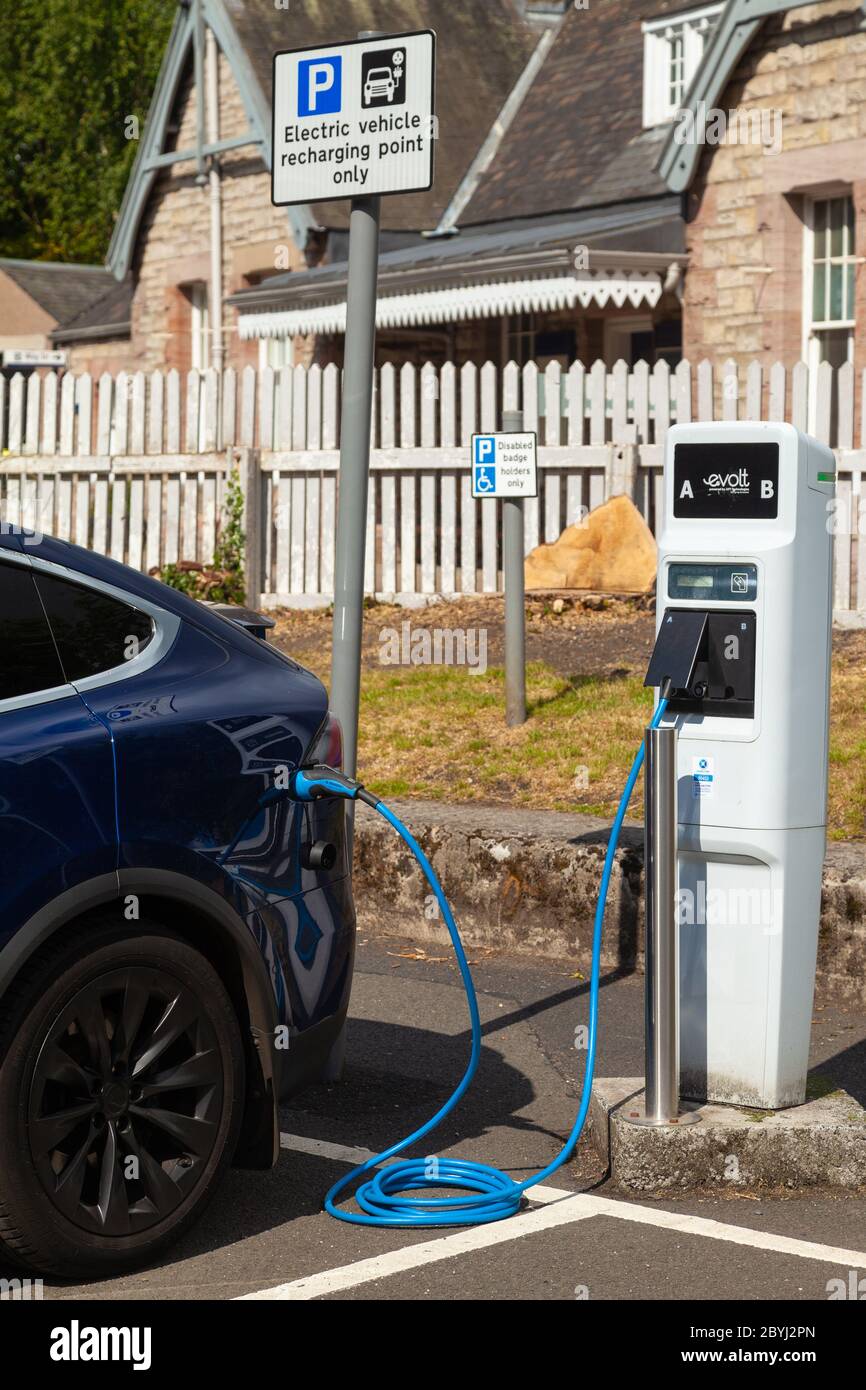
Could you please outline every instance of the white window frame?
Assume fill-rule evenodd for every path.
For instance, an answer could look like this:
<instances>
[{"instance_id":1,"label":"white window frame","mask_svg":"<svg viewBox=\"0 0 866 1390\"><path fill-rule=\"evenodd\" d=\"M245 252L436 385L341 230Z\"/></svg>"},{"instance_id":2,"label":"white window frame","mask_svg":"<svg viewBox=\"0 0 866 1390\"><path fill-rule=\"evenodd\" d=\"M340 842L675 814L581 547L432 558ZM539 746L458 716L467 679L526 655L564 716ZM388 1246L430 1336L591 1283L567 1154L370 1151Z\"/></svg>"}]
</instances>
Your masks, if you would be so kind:
<instances>
[{"instance_id":1,"label":"white window frame","mask_svg":"<svg viewBox=\"0 0 866 1390\"><path fill-rule=\"evenodd\" d=\"M270 367L277 371L284 367L292 367L296 365L295 359L294 336L273 338L259 338L259 369L263 370Z\"/></svg>"},{"instance_id":2,"label":"white window frame","mask_svg":"<svg viewBox=\"0 0 866 1390\"><path fill-rule=\"evenodd\" d=\"M524 356L523 351L516 351L518 344L527 351L523 362L527 363L534 360L534 344L539 328L539 315L533 310L512 312L503 316L502 325L502 357L504 362L518 361L518 365L524 365L517 360Z\"/></svg>"},{"instance_id":3,"label":"white window frame","mask_svg":"<svg viewBox=\"0 0 866 1390\"><path fill-rule=\"evenodd\" d=\"M809 367L808 417L810 429L814 427L817 416L817 369L821 361L821 334L830 331L847 333L846 361L854 361L855 317L837 319L814 319L814 283L816 210L819 205L841 199L852 201L852 191L849 186L835 189L828 189L805 197L803 213L804 233L803 262L803 326L802 357ZM843 255L835 259L845 267L850 264L857 265L856 246L856 223L855 219L852 245L843 248ZM824 293L829 296L829 279Z\"/></svg>"},{"instance_id":4,"label":"white window frame","mask_svg":"<svg viewBox=\"0 0 866 1390\"><path fill-rule=\"evenodd\" d=\"M702 58L708 38L724 6L718 2L692 10L643 23L644 48L643 122L645 128L656 126L672 119L681 107ZM683 38L683 86L680 100L673 104L670 98L671 52L673 40L681 34Z\"/></svg>"},{"instance_id":5,"label":"white window frame","mask_svg":"<svg viewBox=\"0 0 866 1390\"><path fill-rule=\"evenodd\" d=\"M190 305L190 334L191 352L190 363L192 368L204 371L210 367L210 333L208 295L208 286L203 282L194 282L187 288Z\"/></svg>"},{"instance_id":6,"label":"white window frame","mask_svg":"<svg viewBox=\"0 0 866 1390\"><path fill-rule=\"evenodd\" d=\"M654 325L651 314L618 318L607 318L604 323L604 359L610 370L618 360L627 360L631 371L631 337L639 333L652 333Z\"/></svg>"}]
</instances>

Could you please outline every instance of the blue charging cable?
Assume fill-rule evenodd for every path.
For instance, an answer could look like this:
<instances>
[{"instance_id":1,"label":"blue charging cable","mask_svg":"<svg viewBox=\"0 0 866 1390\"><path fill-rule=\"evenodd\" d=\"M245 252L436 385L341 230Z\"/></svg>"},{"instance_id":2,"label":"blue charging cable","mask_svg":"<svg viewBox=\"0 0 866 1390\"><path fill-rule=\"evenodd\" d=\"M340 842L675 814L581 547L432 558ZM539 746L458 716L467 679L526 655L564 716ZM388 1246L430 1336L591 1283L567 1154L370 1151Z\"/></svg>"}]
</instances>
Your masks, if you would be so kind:
<instances>
[{"instance_id":1,"label":"blue charging cable","mask_svg":"<svg viewBox=\"0 0 866 1390\"><path fill-rule=\"evenodd\" d=\"M468 1002L472 1038L470 1058L462 1080L443 1106L422 1126L396 1144L361 1163L332 1186L325 1197L324 1209L337 1219L355 1225L422 1228L490 1223L517 1213L526 1190L550 1177L572 1157L585 1123L590 1102L596 1055L600 966L603 920L612 868L626 811L644 760L643 740L628 775L609 837L594 921L590 986L587 1060L580 1105L572 1130L558 1156L544 1168L519 1184L496 1168L481 1163L445 1157L414 1158L392 1164L387 1161L429 1135L456 1106L469 1088L478 1067L482 1041L481 1024L474 984L454 916L430 862L409 830L383 802L379 801L356 782L329 768L298 770L289 795L302 802L335 795L367 803L389 822L413 853L437 899L453 945ZM374 1175L358 1186L353 1196L362 1212L345 1211L336 1202L355 1181L374 1170ZM432 1189L459 1189L459 1197L413 1198L401 1194ZM649 726L658 727L667 707L668 699L661 698Z\"/></svg>"}]
</instances>

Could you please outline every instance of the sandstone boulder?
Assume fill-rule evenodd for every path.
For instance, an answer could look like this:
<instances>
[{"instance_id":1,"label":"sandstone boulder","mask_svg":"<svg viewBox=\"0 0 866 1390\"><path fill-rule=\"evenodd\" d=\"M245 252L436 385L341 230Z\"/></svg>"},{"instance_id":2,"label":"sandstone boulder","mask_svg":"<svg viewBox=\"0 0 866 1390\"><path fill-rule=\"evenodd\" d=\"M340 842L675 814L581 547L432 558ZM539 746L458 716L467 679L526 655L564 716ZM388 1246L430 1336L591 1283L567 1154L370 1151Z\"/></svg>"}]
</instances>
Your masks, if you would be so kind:
<instances>
[{"instance_id":1,"label":"sandstone boulder","mask_svg":"<svg viewBox=\"0 0 866 1390\"><path fill-rule=\"evenodd\" d=\"M657 549L653 535L640 513L628 497L621 495L612 498L589 513L581 523L567 527L556 542L539 546L528 555L525 562L525 583L527 589L578 589L622 593L643 593L654 583L657 566Z\"/></svg>"}]
</instances>

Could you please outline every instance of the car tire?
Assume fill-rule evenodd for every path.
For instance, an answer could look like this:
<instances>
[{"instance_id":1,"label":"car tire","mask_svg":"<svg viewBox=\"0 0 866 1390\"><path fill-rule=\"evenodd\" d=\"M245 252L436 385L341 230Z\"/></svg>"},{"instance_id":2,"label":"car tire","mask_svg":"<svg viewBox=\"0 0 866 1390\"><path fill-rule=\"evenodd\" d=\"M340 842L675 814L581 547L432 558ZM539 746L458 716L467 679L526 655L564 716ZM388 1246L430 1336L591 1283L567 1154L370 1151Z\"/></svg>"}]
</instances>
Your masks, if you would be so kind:
<instances>
[{"instance_id":1,"label":"car tire","mask_svg":"<svg viewBox=\"0 0 866 1390\"><path fill-rule=\"evenodd\" d=\"M207 960L186 942L150 919L121 925L100 917L64 933L29 961L4 999L0 1029L0 1255L41 1274L69 1279L103 1277L151 1261L196 1221L215 1192L234 1152L243 1113L245 1075L242 1043L235 1011L221 979Z\"/></svg>"}]
</instances>

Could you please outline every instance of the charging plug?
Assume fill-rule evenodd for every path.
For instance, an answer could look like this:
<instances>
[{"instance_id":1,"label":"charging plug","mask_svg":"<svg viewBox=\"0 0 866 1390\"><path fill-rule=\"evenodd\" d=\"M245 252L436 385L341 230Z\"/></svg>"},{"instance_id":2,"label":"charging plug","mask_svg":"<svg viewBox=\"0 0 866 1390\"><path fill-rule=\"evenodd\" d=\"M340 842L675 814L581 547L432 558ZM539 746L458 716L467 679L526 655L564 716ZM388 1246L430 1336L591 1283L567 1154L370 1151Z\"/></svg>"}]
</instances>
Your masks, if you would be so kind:
<instances>
[{"instance_id":1,"label":"charging plug","mask_svg":"<svg viewBox=\"0 0 866 1390\"><path fill-rule=\"evenodd\" d=\"M363 791L363 785L355 780L336 770L325 765L317 765L298 769L291 776L288 794L291 799L301 802L307 802L326 797L339 797L351 800L357 799Z\"/></svg>"}]
</instances>

